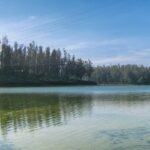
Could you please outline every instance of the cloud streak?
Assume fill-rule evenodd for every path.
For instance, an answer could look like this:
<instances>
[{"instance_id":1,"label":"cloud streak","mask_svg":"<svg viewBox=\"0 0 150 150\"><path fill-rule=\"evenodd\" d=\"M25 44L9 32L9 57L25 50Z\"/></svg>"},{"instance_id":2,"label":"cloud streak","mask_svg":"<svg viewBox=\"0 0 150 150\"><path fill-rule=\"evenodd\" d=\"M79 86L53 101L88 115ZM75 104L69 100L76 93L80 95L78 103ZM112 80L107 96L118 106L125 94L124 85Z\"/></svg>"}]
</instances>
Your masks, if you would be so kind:
<instances>
[{"instance_id":1,"label":"cloud streak","mask_svg":"<svg viewBox=\"0 0 150 150\"><path fill-rule=\"evenodd\" d=\"M95 60L94 63L99 65L99 64L103 65L107 65L122 64L136 64L140 65L142 64L146 66L150 65L149 61L150 55L150 49L144 49L140 50L132 51L126 53L125 55L120 55L109 57L107 57L99 58L99 60Z\"/></svg>"},{"instance_id":2,"label":"cloud streak","mask_svg":"<svg viewBox=\"0 0 150 150\"><path fill-rule=\"evenodd\" d=\"M135 63L139 64L150 65L149 59L150 57L150 50L149 39L146 40L144 39L131 38L101 37L100 36L90 37L90 34L87 36L78 31L74 31L67 28L67 22L65 16L40 17L34 16L29 16L29 17L20 21L16 20L0 20L0 36L7 35L11 43L17 41L22 44L27 44L33 40L39 44L45 46L49 46L53 48L65 48L73 53L78 57L82 57L86 59L90 59L96 64L102 65L104 64L108 65L115 64L128 64L130 63L135 64Z\"/></svg>"}]
</instances>

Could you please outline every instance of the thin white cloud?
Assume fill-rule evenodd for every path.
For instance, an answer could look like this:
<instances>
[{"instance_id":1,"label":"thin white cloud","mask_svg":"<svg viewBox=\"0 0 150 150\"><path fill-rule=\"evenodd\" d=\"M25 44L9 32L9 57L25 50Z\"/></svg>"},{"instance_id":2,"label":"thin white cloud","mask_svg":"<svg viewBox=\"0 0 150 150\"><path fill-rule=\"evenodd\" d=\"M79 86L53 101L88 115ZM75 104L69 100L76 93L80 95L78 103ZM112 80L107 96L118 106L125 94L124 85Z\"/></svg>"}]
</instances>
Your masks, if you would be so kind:
<instances>
[{"instance_id":1,"label":"thin white cloud","mask_svg":"<svg viewBox=\"0 0 150 150\"><path fill-rule=\"evenodd\" d=\"M149 59L150 57L150 46L146 40L140 41L139 39L125 38L107 38L95 37L91 38L89 35L89 38L84 36L79 32L70 31L62 25L65 18L64 16L46 17L29 16L28 18L19 21L17 20L13 21L7 20L0 20L0 36L7 35L11 43L17 41L22 44L27 44L33 40L39 44L46 46L54 47L59 48L65 48L68 50L72 50L73 53L77 54L77 57L83 57L92 60L96 64L104 64L108 65L121 63L120 64L136 63L141 64L150 65Z\"/></svg>"},{"instance_id":2,"label":"thin white cloud","mask_svg":"<svg viewBox=\"0 0 150 150\"><path fill-rule=\"evenodd\" d=\"M96 60L94 60L94 63L98 65L107 65L122 64L137 64L141 65L139 64L149 65L150 63L149 64L150 53L150 49L144 49L140 50L132 51L125 53L127 54L121 55L120 55L109 57L105 56L107 57L100 58Z\"/></svg>"},{"instance_id":3,"label":"thin white cloud","mask_svg":"<svg viewBox=\"0 0 150 150\"><path fill-rule=\"evenodd\" d=\"M12 43L13 42L17 40L17 41L25 43L29 42L33 40L41 41L41 43L45 41L46 40L52 40L52 32L56 30L57 29L59 25L59 19L60 21L61 17L50 17L52 18L42 17L31 16L27 18L20 21L17 20L13 21L1 21L0 19L0 35L2 36L7 35ZM46 37L49 36L49 39Z\"/></svg>"},{"instance_id":4,"label":"thin white cloud","mask_svg":"<svg viewBox=\"0 0 150 150\"><path fill-rule=\"evenodd\" d=\"M33 40L40 44L47 45L54 47L65 48L71 50L76 50L98 48L109 45L110 46L120 44L124 42L123 40L119 39L107 39L109 40L97 39L89 40L80 38L80 34L76 33L77 34L68 34L70 33L67 29L62 26L64 24L62 24L64 17L49 17L45 17L29 16L29 17L23 20L19 21L18 20L14 21L1 21L0 19L0 35L7 35L10 40L11 44L15 41L19 41L19 43L27 43Z\"/></svg>"},{"instance_id":5,"label":"thin white cloud","mask_svg":"<svg viewBox=\"0 0 150 150\"><path fill-rule=\"evenodd\" d=\"M76 41L71 45L69 45L65 48L74 50L77 49L87 49L91 48L89 49L94 48L98 48L104 46L109 46L107 45L111 46L114 45L123 44L126 42L121 39L117 39L117 38L115 39L106 39L108 40L104 39L101 39L97 40L97 39L93 41L89 40L85 41L81 41L80 43L80 41L76 42Z\"/></svg>"}]
</instances>

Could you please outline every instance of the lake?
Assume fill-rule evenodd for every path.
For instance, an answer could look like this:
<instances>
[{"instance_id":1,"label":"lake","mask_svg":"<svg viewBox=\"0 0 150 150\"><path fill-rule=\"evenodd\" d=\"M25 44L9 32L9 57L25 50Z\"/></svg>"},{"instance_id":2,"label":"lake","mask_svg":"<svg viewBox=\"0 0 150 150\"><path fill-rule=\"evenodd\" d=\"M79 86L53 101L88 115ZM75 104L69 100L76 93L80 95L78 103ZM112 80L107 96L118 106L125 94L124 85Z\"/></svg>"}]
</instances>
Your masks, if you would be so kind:
<instances>
[{"instance_id":1,"label":"lake","mask_svg":"<svg viewBox=\"0 0 150 150\"><path fill-rule=\"evenodd\" d=\"M150 86L77 86L73 87L69 86L70 87L61 87L19 88L0 88L0 150L149 150L150 148Z\"/></svg>"}]
</instances>

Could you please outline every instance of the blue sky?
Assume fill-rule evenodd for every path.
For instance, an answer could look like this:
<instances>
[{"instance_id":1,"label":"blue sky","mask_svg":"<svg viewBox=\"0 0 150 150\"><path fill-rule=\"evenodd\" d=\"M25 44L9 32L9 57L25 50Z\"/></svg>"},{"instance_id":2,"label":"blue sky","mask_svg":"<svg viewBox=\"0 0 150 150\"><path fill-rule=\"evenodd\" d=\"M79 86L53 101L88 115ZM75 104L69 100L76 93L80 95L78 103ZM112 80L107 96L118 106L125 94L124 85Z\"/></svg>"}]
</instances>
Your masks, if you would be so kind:
<instances>
[{"instance_id":1,"label":"blue sky","mask_svg":"<svg viewBox=\"0 0 150 150\"><path fill-rule=\"evenodd\" d=\"M25 44L33 40L40 45L49 46L52 48L66 48L70 54L74 54L78 57L92 60L94 64L104 65L103 64L109 65L116 64L139 64L150 65L150 1L148 0L73 0L4 0L0 0L0 36L7 35L10 42L18 41Z\"/></svg>"}]
</instances>

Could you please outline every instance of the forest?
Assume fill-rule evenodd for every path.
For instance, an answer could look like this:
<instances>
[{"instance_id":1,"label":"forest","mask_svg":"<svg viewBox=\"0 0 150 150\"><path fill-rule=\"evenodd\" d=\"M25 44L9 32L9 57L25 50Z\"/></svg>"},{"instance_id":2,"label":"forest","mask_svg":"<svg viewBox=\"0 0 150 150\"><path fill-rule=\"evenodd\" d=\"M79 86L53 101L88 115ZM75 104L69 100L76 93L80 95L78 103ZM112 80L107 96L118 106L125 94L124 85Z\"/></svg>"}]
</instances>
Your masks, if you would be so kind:
<instances>
[{"instance_id":1,"label":"forest","mask_svg":"<svg viewBox=\"0 0 150 150\"><path fill-rule=\"evenodd\" d=\"M38 83L43 84L41 83L49 84L47 83L53 84L51 83L58 84L73 83L73 84L78 82L82 84L86 83L91 84L95 84L95 83L91 81L92 82L89 81L91 77L93 70L92 64L90 60L85 61L80 58L76 59L74 55L72 56L64 50L63 53L58 49L52 49L52 50L48 47L44 48L41 46L36 45L35 42L32 42L27 46L15 42L13 46L10 45L8 40L7 37L3 37L1 44L0 61L0 80L1 86L4 82L4 84L9 83L13 84L17 83L24 84L34 83L36 84Z\"/></svg>"},{"instance_id":2,"label":"forest","mask_svg":"<svg viewBox=\"0 0 150 150\"><path fill-rule=\"evenodd\" d=\"M94 72L92 73L92 77L94 81L95 81L99 84L144 84L142 85L150 84L150 67L148 67L141 65L133 65L130 64L126 65L121 65L103 66L98 66L94 68Z\"/></svg>"},{"instance_id":3,"label":"forest","mask_svg":"<svg viewBox=\"0 0 150 150\"><path fill-rule=\"evenodd\" d=\"M9 42L7 37L3 37L1 42L0 59L0 84L1 86L18 84L23 85L38 85L43 84L47 85L54 84L63 84L61 85L68 84L98 84L150 84L150 68L142 65L130 65L132 64L124 65L118 65L104 66L98 65L100 66L94 66L90 60L84 60L80 58L76 58L74 55L70 55L66 50L61 51L60 49L52 49L49 47L45 47L39 46L34 42L29 43L27 46L15 42L13 47Z\"/></svg>"}]
</instances>

